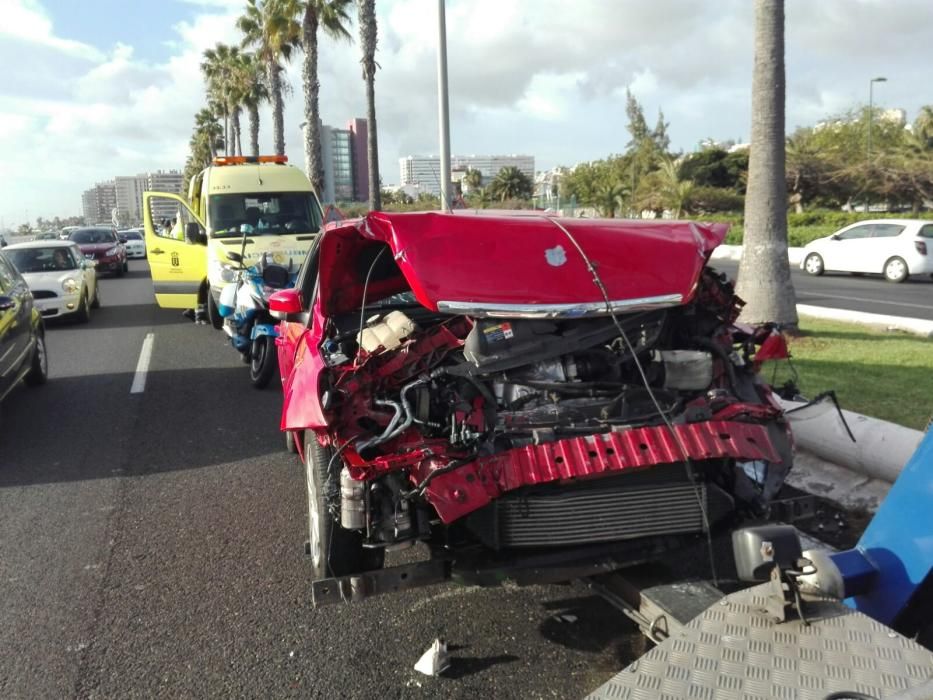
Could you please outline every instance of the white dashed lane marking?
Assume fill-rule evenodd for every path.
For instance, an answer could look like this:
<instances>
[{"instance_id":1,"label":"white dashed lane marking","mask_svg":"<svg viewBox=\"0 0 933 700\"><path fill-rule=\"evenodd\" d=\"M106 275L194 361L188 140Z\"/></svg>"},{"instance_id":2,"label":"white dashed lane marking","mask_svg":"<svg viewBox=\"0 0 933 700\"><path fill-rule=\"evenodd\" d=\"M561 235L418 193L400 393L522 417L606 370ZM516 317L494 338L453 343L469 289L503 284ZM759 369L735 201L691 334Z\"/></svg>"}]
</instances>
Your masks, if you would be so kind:
<instances>
[{"instance_id":1,"label":"white dashed lane marking","mask_svg":"<svg viewBox=\"0 0 933 700\"><path fill-rule=\"evenodd\" d=\"M148 333L143 341L135 373L132 385L130 389L130 394L144 393L146 382L152 351L152 347L154 339L154 333Z\"/></svg>"}]
</instances>

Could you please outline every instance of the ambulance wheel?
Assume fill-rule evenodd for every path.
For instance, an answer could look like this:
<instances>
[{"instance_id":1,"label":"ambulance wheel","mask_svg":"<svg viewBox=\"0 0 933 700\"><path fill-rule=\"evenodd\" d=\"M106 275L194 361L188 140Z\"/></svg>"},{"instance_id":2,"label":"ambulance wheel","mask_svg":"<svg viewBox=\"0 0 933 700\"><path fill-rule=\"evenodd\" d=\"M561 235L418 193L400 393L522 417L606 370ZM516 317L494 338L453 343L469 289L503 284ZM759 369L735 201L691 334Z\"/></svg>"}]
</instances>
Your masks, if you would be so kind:
<instances>
[{"instance_id":1,"label":"ambulance wheel","mask_svg":"<svg viewBox=\"0 0 933 700\"><path fill-rule=\"evenodd\" d=\"M207 313L210 324L215 330L222 330L224 320L219 311L209 287L208 288L206 293L207 301Z\"/></svg>"}]
</instances>

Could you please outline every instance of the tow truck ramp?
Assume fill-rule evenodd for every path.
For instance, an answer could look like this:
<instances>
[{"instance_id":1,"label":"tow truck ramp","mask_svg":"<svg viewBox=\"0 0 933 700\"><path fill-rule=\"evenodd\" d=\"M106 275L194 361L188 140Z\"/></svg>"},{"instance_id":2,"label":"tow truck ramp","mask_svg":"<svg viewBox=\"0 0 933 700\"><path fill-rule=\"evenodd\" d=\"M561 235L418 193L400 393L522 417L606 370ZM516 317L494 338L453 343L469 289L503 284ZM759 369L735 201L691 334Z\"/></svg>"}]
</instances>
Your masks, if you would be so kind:
<instances>
[{"instance_id":1,"label":"tow truck ramp","mask_svg":"<svg viewBox=\"0 0 933 700\"><path fill-rule=\"evenodd\" d=\"M762 584L724 597L684 626L672 619L670 636L588 696L591 700L790 700L859 699L933 700L933 653L871 618L833 599L807 594L803 595L809 624L799 619L776 623L767 613L770 584Z\"/></svg>"}]
</instances>

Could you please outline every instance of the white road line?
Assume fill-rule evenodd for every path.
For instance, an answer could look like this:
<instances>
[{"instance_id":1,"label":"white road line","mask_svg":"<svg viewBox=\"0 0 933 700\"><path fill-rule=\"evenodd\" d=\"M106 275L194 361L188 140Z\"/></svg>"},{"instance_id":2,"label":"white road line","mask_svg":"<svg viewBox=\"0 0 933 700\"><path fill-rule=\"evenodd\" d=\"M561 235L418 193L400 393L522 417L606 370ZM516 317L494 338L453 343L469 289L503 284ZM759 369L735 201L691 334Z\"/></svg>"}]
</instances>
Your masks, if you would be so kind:
<instances>
[{"instance_id":1,"label":"white road line","mask_svg":"<svg viewBox=\"0 0 933 700\"><path fill-rule=\"evenodd\" d=\"M827 298L872 303L926 309L930 308L931 304L920 304L904 302L888 301L876 299L864 298L803 291L799 291L796 295L823 298Z\"/></svg>"},{"instance_id":2,"label":"white road line","mask_svg":"<svg viewBox=\"0 0 933 700\"><path fill-rule=\"evenodd\" d=\"M154 333L148 333L143 341L130 393L133 394L144 392L152 351L152 347L154 339Z\"/></svg>"}]
</instances>

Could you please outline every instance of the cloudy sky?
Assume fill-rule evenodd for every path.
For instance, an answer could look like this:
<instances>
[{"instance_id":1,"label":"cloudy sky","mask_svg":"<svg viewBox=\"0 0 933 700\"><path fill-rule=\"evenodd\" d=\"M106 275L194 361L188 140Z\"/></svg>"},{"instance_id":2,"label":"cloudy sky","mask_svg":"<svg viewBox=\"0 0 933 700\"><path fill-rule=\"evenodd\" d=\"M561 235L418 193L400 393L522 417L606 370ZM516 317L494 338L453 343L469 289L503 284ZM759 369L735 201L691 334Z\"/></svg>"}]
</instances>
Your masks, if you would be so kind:
<instances>
[{"instance_id":1,"label":"cloudy sky","mask_svg":"<svg viewBox=\"0 0 933 700\"><path fill-rule=\"evenodd\" d=\"M448 47L452 151L456 154L522 153L535 155L538 169L604 157L625 149L625 90L629 87L643 105L651 123L663 108L674 148L690 151L704 138L744 140L748 139L752 56L752 1L742 0L447 0ZM202 51L218 42L237 43L236 21L244 0L0 0L0 224L10 227L39 216L80 214L80 193L96 181L149 170L183 167L194 114L204 103L199 66ZM787 0L787 119L790 130L867 102L869 78L886 75L888 82L875 87L876 104L904 108L912 120L921 105L933 103L933 2L924 0ZM377 86L381 174L385 184L397 183L399 156L437 153L436 0L377 0L379 39ZM350 117L366 114L357 44L321 40L321 111L325 123L343 126ZM290 160L303 165L299 129L303 108L299 56L288 70L295 92L286 109L286 144ZM271 153L270 115L263 112L262 150Z\"/></svg>"}]
</instances>

